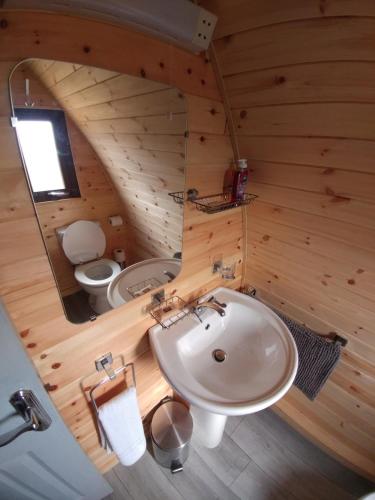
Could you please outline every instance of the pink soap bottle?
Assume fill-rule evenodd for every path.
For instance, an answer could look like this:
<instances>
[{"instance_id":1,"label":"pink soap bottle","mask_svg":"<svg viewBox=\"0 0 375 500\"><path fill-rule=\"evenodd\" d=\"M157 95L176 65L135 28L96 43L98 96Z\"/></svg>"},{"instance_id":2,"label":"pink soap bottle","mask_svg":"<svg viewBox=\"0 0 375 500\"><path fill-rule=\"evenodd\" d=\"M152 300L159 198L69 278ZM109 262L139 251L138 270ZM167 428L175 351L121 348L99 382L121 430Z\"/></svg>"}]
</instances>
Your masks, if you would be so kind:
<instances>
[{"instance_id":1,"label":"pink soap bottle","mask_svg":"<svg viewBox=\"0 0 375 500\"><path fill-rule=\"evenodd\" d=\"M234 173L232 191L232 201L236 201L243 200L245 196L247 181L248 183L248 174L247 159L241 159L236 162L236 168Z\"/></svg>"}]
</instances>

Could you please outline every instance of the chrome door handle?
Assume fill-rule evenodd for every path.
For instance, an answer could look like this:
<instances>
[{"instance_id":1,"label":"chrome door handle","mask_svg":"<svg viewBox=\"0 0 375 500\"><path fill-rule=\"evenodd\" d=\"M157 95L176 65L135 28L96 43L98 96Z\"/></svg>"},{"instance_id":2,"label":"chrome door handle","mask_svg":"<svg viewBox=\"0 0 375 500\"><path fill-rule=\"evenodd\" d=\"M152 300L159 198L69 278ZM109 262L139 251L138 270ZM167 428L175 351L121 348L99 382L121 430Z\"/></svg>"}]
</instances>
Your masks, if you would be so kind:
<instances>
[{"instance_id":1,"label":"chrome door handle","mask_svg":"<svg viewBox=\"0 0 375 500\"><path fill-rule=\"evenodd\" d=\"M7 445L21 434L25 432L33 430L36 431L43 431L47 429L52 422L52 420L44 409L39 401L31 390L21 389L17 391L10 397L9 401L19 415L21 415L25 422L13 430L0 435L0 447Z\"/></svg>"}]
</instances>

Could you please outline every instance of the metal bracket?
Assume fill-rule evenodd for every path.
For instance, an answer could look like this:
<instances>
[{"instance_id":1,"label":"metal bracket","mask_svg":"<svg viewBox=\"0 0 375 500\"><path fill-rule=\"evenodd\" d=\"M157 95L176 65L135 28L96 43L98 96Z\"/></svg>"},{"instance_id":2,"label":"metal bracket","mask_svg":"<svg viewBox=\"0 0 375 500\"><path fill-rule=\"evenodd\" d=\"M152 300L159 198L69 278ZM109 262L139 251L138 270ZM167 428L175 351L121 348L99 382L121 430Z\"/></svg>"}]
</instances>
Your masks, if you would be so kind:
<instances>
[{"instance_id":1,"label":"metal bracket","mask_svg":"<svg viewBox=\"0 0 375 500\"><path fill-rule=\"evenodd\" d=\"M189 201L193 201L197 198L199 193L197 189L194 188L190 188L187 192L187 198Z\"/></svg>"},{"instance_id":2,"label":"metal bracket","mask_svg":"<svg viewBox=\"0 0 375 500\"><path fill-rule=\"evenodd\" d=\"M163 289L153 294L151 294L151 303L153 306L161 304L165 299L165 290Z\"/></svg>"},{"instance_id":3,"label":"metal bracket","mask_svg":"<svg viewBox=\"0 0 375 500\"><path fill-rule=\"evenodd\" d=\"M18 119L16 116L11 116L10 121L12 127L15 128L17 127Z\"/></svg>"},{"instance_id":4,"label":"metal bracket","mask_svg":"<svg viewBox=\"0 0 375 500\"><path fill-rule=\"evenodd\" d=\"M251 285L247 285L247 286L243 288L239 291L242 291L240 292L251 297L256 297L257 292L256 288Z\"/></svg>"},{"instance_id":5,"label":"metal bracket","mask_svg":"<svg viewBox=\"0 0 375 500\"><path fill-rule=\"evenodd\" d=\"M213 274L217 273L221 271L223 265L222 260L218 260L213 262L212 271Z\"/></svg>"},{"instance_id":6,"label":"metal bracket","mask_svg":"<svg viewBox=\"0 0 375 500\"><path fill-rule=\"evenodd\" d=\"M96 360L95 361L95 365L96 369L98 372L104 370L110 380L113 380L116 376L114 372L112 367L113 359L112 353L106 353L108 354L102 356Z\"/></svg>"}]
</instances>

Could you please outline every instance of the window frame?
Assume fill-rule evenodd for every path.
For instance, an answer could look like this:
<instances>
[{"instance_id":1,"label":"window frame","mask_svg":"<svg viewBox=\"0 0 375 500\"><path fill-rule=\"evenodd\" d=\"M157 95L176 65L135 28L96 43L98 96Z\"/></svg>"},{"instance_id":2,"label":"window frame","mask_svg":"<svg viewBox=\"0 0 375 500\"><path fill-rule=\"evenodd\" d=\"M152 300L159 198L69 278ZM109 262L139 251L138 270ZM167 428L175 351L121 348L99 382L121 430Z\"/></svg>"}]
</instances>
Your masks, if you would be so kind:
<instances>
[{"instance_id":1,"label":"window frame","mask_svg":"<svg viewBox=\"0 0 375 500\"><path fill-rule=\"evenodd\" d=\"M64 111L59 109L28 108L16 107L13 112L19 121L51 121L53 132L55 140L57 153L65 186L65 189L41 191L37 192L33 191L32 186L30 181L30 188L34 202L36 203L62 200L60 199L80 198L81 195L72 153L70 143L69 135ZM29 178L29 175L26 163L24 160L25 168Z\"/></svg>"}]
</instances>

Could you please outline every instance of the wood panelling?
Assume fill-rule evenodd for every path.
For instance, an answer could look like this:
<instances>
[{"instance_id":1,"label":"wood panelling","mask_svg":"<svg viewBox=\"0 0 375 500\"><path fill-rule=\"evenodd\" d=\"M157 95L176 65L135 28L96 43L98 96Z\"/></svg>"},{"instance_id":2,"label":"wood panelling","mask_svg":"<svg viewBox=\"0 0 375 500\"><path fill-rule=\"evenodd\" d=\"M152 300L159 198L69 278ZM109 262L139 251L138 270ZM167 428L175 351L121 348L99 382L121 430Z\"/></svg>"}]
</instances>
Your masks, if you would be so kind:
<instances>
[{"instance_id":1,"label":"wood panelling","mask_svg":"<svg viewBox=\"0 0 375 500\"><path fill-rule=\"evenodd\" d=\"M7 236L0 253L0 293L31 357L54 402L86 452L101 470L107 470L116 460L100 448L91 413L79 386L80 380L94 369L94 359L110 350L114 355L123 354L126 360L135 360L140 405L143 416L169 389L163 380L150 353L146 331L154 322L141 311L151 299L146 295L97 319L93 323L74 325L68 322L64 315L41 239L26 184L22 184L23 175L14 133L9 124L9 104L5 95L9 70L22 58L31 57L69 61L85 66L100 66L109 70L138 76L142 73L166 85L174 85L184 92L187 105L189 134L186 153L186 185L206 192L211 186L218 187L231 157L229 139L224 133L225 120L211 64L202 57L190 54L168 45L111 25L60 15L6 12L2 11L5 28L0 30L0 90L0 123L9 138L6 148L7 155L2 154L0 164L0 188L5 214L0 220L1 234ZM236 278L229 286L239 286L241 281L242 259L242 215L239 209L211 216L199 212L187 203L184 209L183 259L182 270L177 279L165 287L167 294L175 293L188 300L222 284L229 285L211 272L213 257L219 253L226 259L236 259L238 264ZM20 177L19 194L15 202L2 176L6 165ZM206 160L211 158L212 164L207 167ZM23 244L28 237L28 245Z\"/></svg>"},{"instance_id":2,"label":"wood panelling","mask_svg":"<svg viewBox=\"0 0 375 500\"><path fill-rule=\"evenodd\" d=\"M60 292L64 297L81 289L74 277L74 268L63 252L61 245L57 238L56 229L62 226L67 225L78 220L99 220L106 237L106 244L105 257L113 258L113 248L123 248L128 249L130 241L130 232L127 226L113 227L108 222L108 216L119 214L126 220L123 204L112 184L103 165L89 143L71 119L67 115L67 125L78 183L80 188L81 197L63 200L38 203L35 206L44 240L54 271ZM11 83L14 105L18 107L24 107L25 101L25 78L29 79L32 100L36 108L62 109L58 102L45 86L34 76L31 63L27 62L20 65L13 74ZM67 71L57 70L54 75L56 79L66 76ZM22 194L16 190L13 194L16 198L22 198ZM17 170L17 175L22 173ZM75 67L78 65L69 65Z\"/></svg>"},{"instance_id":3,"label":"wood panelling","mask_svg":"<svg viewBox=\"0 0 375 500\"><path fill-rule=\"evenodd\" d=\"M182 207L175 204L167 192L184 191L185 151L185 134L187 127L186 106L184 96L178 89L142 78L81 66L56 61L46 65L45 61L31 62L31 68L86 137L100 158L122 201L126 214L130 239L127 249L127 263L131 264L148 258L171 257L177 252L181 252L183 215Z\"/></svg>"},{"instance_id":4,"label":"wood panelling","mask_svg":"<svg viewBox=\"0 0 375 500\"><path fill-rule=\"evenodd\" d=\"M217 41L217 49L221 55L223 75L231 75L243 72L287 65L329 61L371 61L375 46L375 41L372 35L375 24L375 17L354 17L326 18L322 15L319 19L302 19L263 27L256 30L245 31Z\"/></svg>"},{"instance_id":5,"label":"wood panelling","mask_svg":"<svg viewBox=\"0 0 375 500\"><path fill-rule=\"evenodd\" d=\"M338 366L315 402L310 402L295 387L276 405L276 409L293 425L343 461L367 476L375 476L374 408L375 360L374 314L375 298L374 277L375 263L375 129L373 117L375 104L375 40L373 36L375 25L375 6L371 1L254 1L207 0L204 5L220 14L215 45L233 115L240 155L249 159L250 175L249 190L259 195L259 201L248 209L246 283L256 287L261 299L301 322L325 334L336 332L349 340Z\"/></svg>"},{"instance_id":6,"label":"wood panelling","mask_svg":"<svg viewBox=\"0 0 375 500\"><path fill-rule=\"evenodd\" d=\"M284 0L282 4L277 0L268 0L264 2L249 2L242 0L204 0L205 7L216 13L219 17L219 22L215 30L214 37L218 39L236 34L243 31L253 30L257 28L284 23L291 21L301 21L301 19L318 19L341 16L358 17L375 16L375 6L372 0L362 0L359 2L356 0L308 0L302 2L298 0Z\"/></svg>"}]
</instances>

